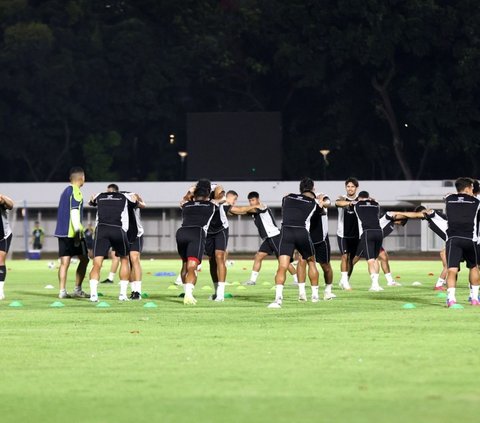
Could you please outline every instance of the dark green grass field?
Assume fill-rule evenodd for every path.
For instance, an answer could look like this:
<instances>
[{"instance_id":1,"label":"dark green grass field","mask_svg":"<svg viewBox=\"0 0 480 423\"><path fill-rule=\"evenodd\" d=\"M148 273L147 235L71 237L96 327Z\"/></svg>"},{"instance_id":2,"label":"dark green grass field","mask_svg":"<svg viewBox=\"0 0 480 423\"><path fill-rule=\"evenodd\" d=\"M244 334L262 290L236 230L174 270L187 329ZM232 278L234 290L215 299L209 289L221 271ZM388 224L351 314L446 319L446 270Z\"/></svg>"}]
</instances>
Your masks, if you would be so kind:
<instances>
[{"instance_id":1,"label":"dark green grass field","mask_svg":"<svg viewBox=\"0 0 480 423\"><path fill-rule=\"evenodd\" d=\"M288 282L283 309L275 310L265 308L275 295L271 290L275 261L266 262L259 278L259 285L242 289L233 284L226 290L235 296L223 304L208 302L208 269L202 270L196 292L197 306L185 307L178 296L182 290L169 289L175 277L154 277L155 272L178 270L178 260L144 261L144 290L150 297L140 302L118 303L118 284L99 287L111 308L99 308L85 300L63 300L64 308L49 308L57 296L56 270L48 270L47 261L29 262L12 260L5 289L8 298L0 303L0 422L9 422L388 422L479 422L480 390L478 366L480 309L468 306L465 274L461 275L457 300L466 307L460 310L448 309L432 289L441 266L436 262L392 262L393 272L405 286L376 293L368 293L369 280L364 262L359 265L352 280L353 292L342 292L335 288L338 299L317 304L297 302L297 290ZM242 282L249 277L251 261L237 261L229 270L228 282ZM13 300L20 300L24 307L8 307ZM143 308L147 301L156 302L158 308ZM416 309L402 309L405 303L415 303ZM422 287L412 287L412 281L421 281ZM44 289L47 284L55 285L55 290Z\"/></svg>"}]
</instances>

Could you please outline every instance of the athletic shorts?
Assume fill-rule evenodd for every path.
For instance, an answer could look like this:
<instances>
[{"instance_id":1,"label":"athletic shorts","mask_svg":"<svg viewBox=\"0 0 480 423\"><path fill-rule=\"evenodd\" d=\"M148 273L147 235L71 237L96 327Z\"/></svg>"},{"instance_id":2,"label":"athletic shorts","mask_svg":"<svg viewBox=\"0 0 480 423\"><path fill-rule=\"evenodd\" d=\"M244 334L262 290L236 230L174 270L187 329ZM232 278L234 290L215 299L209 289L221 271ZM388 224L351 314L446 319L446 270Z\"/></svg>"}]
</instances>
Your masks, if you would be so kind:
<instances>
[{"instance_id":1,"label":"athletic shorts","mask_svg":"<svg viewBox=\"0 0 480 423\"><path fill-rule=\"evenodd\" d=\"M383 241L383 233L381 229L376 230L374 229L372 230L367 230L362 233L358 247L357 251L356 256L360 257L364 257L366 260L377 259L381 250Z\"/></svg>"},{"instance_id":2,"label":"athletic shorts","mask_svg":"<svg viewBox=\"0 0 480 423\"><path fill-rule=\"evenodd\" d=\"M9 236L0 241L0 251L2 251L6 253L8 253L11 243L13 235L14 234L10 234Z\"/></svg>"},{"instance_id":3,"label":"athletic shorts","mask_svg":"<svg viewBox=\"0 0 480 423\"><path fill-rule=\"evenodd\" d=\"M465 260L466 262L467 268L471 269L477 265L478 261L478 247L477 243L465 238L460 238L455 237L447 239L446 246L447 268L460 268L460 262Z\"/></svg>"},{"instance_id":4,"label":"athletic shorts","mask_svg":"<svg viewBox=\"0 0 480 423\"><path fill-rule=\"evenodd\" d=\"M315 254L316 262L320 264L328 264L330 261L331 251L329 239L327 236L326 239L323 241L316 243L313 244L315 249Z\"/></svg>"},{"instance_id":5,"label":"athletic shorts","mask_svg":"<svg viewBox=\"0 0 480 423\"><path fill-rule=\"evenodd\" d=\"M42 247L42 243L36 240L33 243L33 249L40 250L41 250L43 246Z\"/></svg>"},{"instance_id":6,"label":"athletic shorts","mask_svg":"<svg viewBox=\"0 0 480 423\"><path fill-rule=\"evenodd\" d=\"M275 255L278 259L279 255L279 249L280 235L278 235L271 238L267 238L263 241L258 250L258 252L260 252L264 253L268 255Z\"/></svg>"},{"instance_id":7,"label":"athletic shorts","mask_svg":"<svg viewBox=\"0 0 480 423\"><path fill-rule=\"evenodd\" d=\"M226 228L221 231L213 234L208 234L206 238L205 247L205 254L210 257L215 257L215 250L223 251L227 250L229 234L229 230L230 229Z\"/></svg>"},{"instance_id":8,"label":"athletic shorts","mask_svg":"<svg viewBox=\"0 0 480 423\"><path fill-rule=\"evenodd\" d=\"M280 235L279 250L279 255L281 256L286 255L293 258L295 248L303 258L306 259L315 255L315 250L309 232L306 228L292 227L282 227Z\"/></svg>"},{"instance_id":9,"label":"athletic shorts","mask_svg":"<svg viewBox=\"0 0 480 423\"><path fill-rule=\"evenodd\" d=\"M131 244L130 242L130 246L129 250L141 253L143 250L143 235L139 237L137 237Z\"/></svg>"},{"instance_id":10,"label":"athletic shorts","mask_svg":"<svg viewBox=\"0 0 480 423\"><path fill-rule=\"evenodd\" d=\"M358 249L359 242L359 238L344 238L337 236L337 239L339 250L342 255L346 254L351 255L355 255Z\"/></svg>"},{"instance_id":11,"label":"athletic shorts","mask_svg":"<svg viewBox=\"0 0 480 423\"><path fill-rule=\"evenodd\" d=\"M476 247L477 253L477 265L480 266L480 244L477 243Z\"/></svg>"},{"instance_id":12,"label":"athletic shorts","mask_svg":"<svg viewBox=\"0 0 480 423\"><path fill-rule=\"evenodd\" d=\"M69 257L80 256L87 256L87 250L86 243L84 239L79 240L74 238L62 237L58 237L59 251L58 255L61 257L67 256Z\"/></svg>"},{"instance_id":13,"label":"athletic shorts","mask_svg":"<svg viewBox=\"0 0 480 423\"><path fill-rule=\"evenodd\" d=\"M95 238L93 248L93 253L94 257L102 256L104 257L108 256L109 250L111 247L117 257L123 257L128 256L130 243L128 241L127 234L121 227L115 226L100 225L95 229Z\"/></svg>"},{"instance_id":14,"label":"athletic shorts","mask_svg":"<svg viewBox=\"0 0 480 423\"><path fill-rule=\"evenodd\" d=\"M177 250L182 260L182 261L193 260L201 263L205 249L206 237L203 228L197 227L182 227L177 230L176 234Z\"/></svg>"}]
</instances>

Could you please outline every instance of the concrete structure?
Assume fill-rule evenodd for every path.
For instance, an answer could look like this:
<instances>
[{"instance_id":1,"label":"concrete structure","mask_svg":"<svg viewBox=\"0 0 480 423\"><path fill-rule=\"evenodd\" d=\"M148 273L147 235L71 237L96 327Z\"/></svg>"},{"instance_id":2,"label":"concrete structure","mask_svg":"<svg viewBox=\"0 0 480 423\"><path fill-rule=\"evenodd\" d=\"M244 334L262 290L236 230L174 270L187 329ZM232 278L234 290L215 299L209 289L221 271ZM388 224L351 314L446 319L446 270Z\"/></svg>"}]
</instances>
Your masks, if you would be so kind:
<instances>
[{"instance_id":1,"label":"concrete structure","mask_svg":"<svg viewBox=\"0 0 480 423\"><path fill-rule=\"evenodd\" d=\"M122 190L134 191L142 195L148 206L142 214L146 232L145 243L145 251L153 253L171 253L176 251L175 233L180 221L179 201L192 183L186 182L118 182ZM0 192L12 197L16 203L16 210L12 217L15 235L12 248L16 252L25 251L25 240L24 233L30 234L34 220L40 220L46 232L44 252L53 252L57 251L57 243L53 235L55 228L56 210L60 194L67 184L61 183L0 183ZM362 181L360 189L367 190L382 206L385 210L410 210L420 204L437 209L443 209L443 196L454 190L453 181ZM385 241L385 247L390 251L435 251L442 247L441 241L429 230L424 222L410 221L405 227L396 229ZM239 194L239 204L246 204L246 195L253 189L261 194L262 201L273 209L279 225L281 221L280 209L282 197L286 194L298 191L298 182L258 181L220 182L226 189L235 189ZM251 217L230 217L231 224L229 250L233 252L255 252L260 242ZM326 192L333 200L344 193L344 181L321 181L316 183L316 192ZM330 209L330 219L329 228L332 251L337 252L336 232L337 211L334 207ZM82 189L86 202L92 194L105 190L108 183L93 183L87 182ZM84 223L95 220L95 210L86 206L85 210ZM28 220L24 220L24 207L26 207Z\"/></svg>"}]
</instances>

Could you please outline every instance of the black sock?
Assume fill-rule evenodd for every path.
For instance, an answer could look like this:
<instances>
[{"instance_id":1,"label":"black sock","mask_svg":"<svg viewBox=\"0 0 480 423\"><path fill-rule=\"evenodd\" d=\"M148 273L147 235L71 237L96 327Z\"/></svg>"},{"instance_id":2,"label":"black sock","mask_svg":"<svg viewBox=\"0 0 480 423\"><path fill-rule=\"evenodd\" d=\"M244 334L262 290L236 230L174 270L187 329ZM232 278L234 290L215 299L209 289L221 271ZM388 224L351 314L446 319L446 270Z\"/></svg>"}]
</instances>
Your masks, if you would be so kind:
<instances>
[{"instance_id":1,"label":"black sock","mask_svg":"<svg viewBox=\"0 0 480 423\"><path fill-rule=\"evenodd\" d=\"M7 269L5 265L1 266L0 267L0 282L4 282L6 278L7 270Z\"/></svg>"}]
</instances>

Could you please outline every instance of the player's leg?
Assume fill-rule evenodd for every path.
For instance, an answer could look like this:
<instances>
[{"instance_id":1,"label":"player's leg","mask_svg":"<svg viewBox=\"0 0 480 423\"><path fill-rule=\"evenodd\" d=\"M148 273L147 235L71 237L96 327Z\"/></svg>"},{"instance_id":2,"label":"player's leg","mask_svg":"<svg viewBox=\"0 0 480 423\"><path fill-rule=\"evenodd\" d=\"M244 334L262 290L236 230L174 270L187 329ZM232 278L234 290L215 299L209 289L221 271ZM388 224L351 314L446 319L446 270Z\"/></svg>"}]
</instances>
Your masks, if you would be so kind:
<instances>
[{"instance_id":1,"label":"player's leg","mask_svg":"<svg viewBox=\"0 0 480 423\"><path fill-rule=\"evenodd\" d=\"M130 269L130 277L129 277L131 288L131 292L130 299L135 300L141 300L141 292L142 270L140 260L140 251L130 251L129 255Z\"/></svg>"},{"instance_id":2,"label":"player's leg","mask_svg":"<svg viewBox=\"0 0 480 423\"><path fill-rule=\"evenodd\" d=\"M286 274L290 261L291 255L281 255L279 258L277 271L275 277L275 301L269 305L269 308L280 308L282 304L283 300L283 289L285 282L286 278Z\"/></svg>"},{"instance_id":3,"label":"player's leg","mask_svg":"<svg viewBox=\"0 0 480 423\"><path fill-rule=\"evenodd\" d=\"M298 293L298 300L303 302L307 302L306 289L307 266L307 261L300 256L297 263L297 267Z\"/></svg>"},{"instance_id":4,"label":"player's leg","mask_svg":"<svg viewBox=\"0 0 480 423\"><path fill-rule=\"evenodd\" d=\"M225 250L215 250L215 260L217 271L216 297L215 300L220 302L224 300L225 285L227 270L225 263Z\"/></svg>"},{"instance_id":5,"label":"player's leg","mask_svg":"<svg viewBox=\"0 0 480 423\"><path fill-rule=\"evenodd\" d=\"M197 271L198 267L201 263L202 257L205 250L205 235L202 229L197 230L193 229L189 229L189 238L185 250L185 257L186 255L185 264L186 273L185 280L185 288L184 305L195 305L197 302L193 295L193 291L196 284L198 275Z\"/></svg>"},{"instance_id":6,"label":"player's leg","mask_svg":"<svg viewBox=\"0 0 480 423\"><path fill-rule=\"evenodd\" d=\"M312 293L311 298L312 302L319 302L319 275L318 270L316 264L316 260L314 255L313 255L306 259L308 268L308 275L311 285Z\"/></svg>"},{"instance_id":7,"label":"player's leg","mask_svg":"<svg viewBox=\"0 0 480 423\"><path fill-rule=\"evenodd\" d=\"M387 251L382 247L380 251L378 259L380 263L383 272L387 281L387 285L390 286L401 286L401 284L395 281L392 276L389 261L389 256Z\"/></svg>"},{"instance_id":8,"label":"player's leg","mask_svg":"<svg viewBox=\"0 0 480 423\"><path fill-rule=\"evenodd\" d=\"M438 278L434 288L434 290L440 291L444 291L445 289L447 275L448 269L446 259L446 252L444 247L440 252L439 254L441 259L443 268L442 269L441 273Z\"/></svg>"},{"instance_id":9,"label":"player's leg","mask_svg":"<svg viewBox=\"0 0 480 423\"><path fill-rule=\"evenodd\" d=\"M104 255L101 255L94 257L93 261L92 268L89 275L90 291L90 301L94 302L98 302L98 282L104 258Z\"/></svg>"},{"instance_id":10,"label":"player's leg","mask_svg":"<svg viewBox=\"0 0 480 423\"><path fill-rule=\"evenodd\" d=\"M71 260L71 256L64 255L59 257L60 263L58 272L59 288L59 293L58 297L62 299L70 298L70 296L67 292L66 288L66 284L68 272ZM64 239L63 238L59 238L59 241Z\"/></svg>"},{"instance_id":11,"label":"player's leg","mask_svg":"<svg viewBox=\"0 0 480 423\"><path fill-rule=\"evenodd\" d=\"M96 227L94 246L93 244L93 254L94 256L93 261L92 268L89 275L90 293L90 301L94 302L98 302L98 287L101 269L103 264L104 258L108 253L111 246L110 242L108 238L108 228L102 227Z\"/></svg>"},{"instance_id":12,"label":"player's leg","mask_svg":"<svg viewBox=\"0 0 480 423\"><path fill-rule=\"evenodd\" d=\"M269 255L265 252L259 250L255 255L252 270L250 277L250 279L243 284L245 285L255 285L260 271L263 259Z\"/></svg>"},{"instance_id":13,"label":"player's leg","mask_svg":"<svg viewBox=\"0 0 480 423\"><path fill-rule=\"evenodd\" d=\"M459 244L459 240L455 238L447 240L446 247L447 269L447 307L450 307L456 304L456 286L458 273L460 266L460 262L462 259L463 253L462 249Z\"/></svg>"},{"instance_id":14,"label":"player's leg","mask_svg":"<svg viewBox=\"0 0 480 423\"><path fill-rule=\"evenodd\" d=\"M374 292L383 291L383 288L379 284L379 274L380 266L377 259L380 253L381 245L382 241L381 231L366 231L362 234L362 238L364 238L365 256L367 260L368 266L368 270L370 275L371 281L371 286L369 290Z\"/></svg>"},{"instance_id":15,"label":"player's leg","mask_svg":"<svg viewBox=\"0 0 480 423\"><path fill-rule=\"evenodd\" d=\"M113 283L120 264L120 257L118 257L113 249L111 249L109 253L109 257L111 260L111 264L108 277L104 280L100 282L102 283Z\"/></svg>"},{"instance_id":16,"label":"player's leg","mask_svg":"<svg viewBox=\"0 0 480 423\"><path fill-rule=\"evenodd\" d=\"M7 252L2 249L0 249L0 300L4 300L5 299L4 288L7 272L6 263L6 253ZM3 241L0 242L1 244Z\"/></svg>"},{"instance_id":17,"label":"player's leg","mask_svg":"<svg viewBox=\"0 0 480 423\"><path fill-rule=\"evenodd\" d=\"M87 298L90 296L84 292L82 288L83 281L84 281L89 261L88 255L78 255L79 263L76 270L75 288L72 296L80 298Z\"/></svg>"},{"instance_id":18,"label":"player's leg","mask_svg":"<svg viewBox=\"0 0 480 423\"><path fill-rule=\"evenodd\" d=\"M349 256L347 253L345 239L337 236L337 240L339 249L341 256L340 271L341 277L339 283L339 285L342 289L351 290L349 282Z\"/></svg>"},{"instance_id":19,"label":"player's leg","mask_svg":"<svg viewBox=\"0 0 480 423\"><path fill-rule=\"evenodd\" d=\"M331 253L330 244L328 238L321 243L315 244L315 255L317 263L319 263L322 269L325 286L323 300L330 300L337 297L332 291L333 283L333 270L330 261L330 257Z\"/></svg>"},{"instance_id":20,"label":"player's leg","mask_svg":"<svg viewBox=\"0 0 480 423\"><path fill-rule=\"evenodd\" d=\"M478 267L476 264L470 268L469 275L469 280L471 288L470 297L470 301L471 305L476 306L480 306L479 293L479 278L480 276Z\"/></svg>"}]
</instances>

